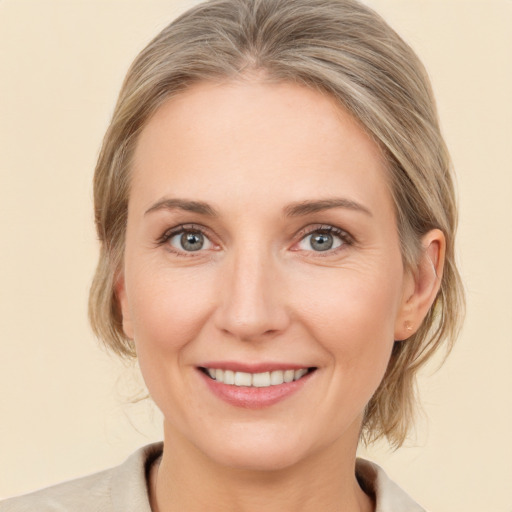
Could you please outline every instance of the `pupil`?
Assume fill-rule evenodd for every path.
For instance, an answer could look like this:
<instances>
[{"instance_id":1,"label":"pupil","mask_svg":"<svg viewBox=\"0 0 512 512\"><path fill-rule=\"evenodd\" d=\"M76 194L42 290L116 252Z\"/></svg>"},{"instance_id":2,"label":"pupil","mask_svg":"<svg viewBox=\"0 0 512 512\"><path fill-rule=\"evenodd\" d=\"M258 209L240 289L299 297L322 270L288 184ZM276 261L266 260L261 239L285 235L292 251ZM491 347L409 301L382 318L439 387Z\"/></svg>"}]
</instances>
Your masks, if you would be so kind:
<instances>
[{"instance_id":1,"label":"pupil","mask_svg":"<svg viewBox=\"0 0 512 512\"><path fill-rule=\"evenodd\" d=\"M333 245L333 239L332 235L328 234L318 234L313 236L311 241L311 245L315 250L320 251L325 251L330 249Z\"/></svg>"},{"instance_id":2,"label":"pupil","mask_svg":"<svg viewBox=\"0 0 512 512\"><path fill-rule=\"evenodd\" d=\"M184 233L181 237L181 243L183 248L188 251L196 251L202 248L204 242L203 235L199 233Z\"/></svg>"}]
</instances>

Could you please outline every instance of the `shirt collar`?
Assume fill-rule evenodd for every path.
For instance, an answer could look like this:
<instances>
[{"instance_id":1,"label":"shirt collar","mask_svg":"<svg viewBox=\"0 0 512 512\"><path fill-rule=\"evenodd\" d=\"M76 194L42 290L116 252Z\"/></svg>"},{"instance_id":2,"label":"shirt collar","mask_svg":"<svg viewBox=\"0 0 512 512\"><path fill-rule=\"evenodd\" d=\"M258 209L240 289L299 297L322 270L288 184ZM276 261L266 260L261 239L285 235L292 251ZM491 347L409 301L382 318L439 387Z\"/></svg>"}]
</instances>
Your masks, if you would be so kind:
<instances>
[{"instance_id":1,"label":"shirt collar","mask_svg":"<svg viewBox=\"0 0 512 512\"><path fill-rule=\"evenodd\" d=\"M111 486L111 495L113 510L117 512L151 512L148 495L148 486L147 482L149 470L153 462L162 455L163 443L159 442L149 445L139 450L129 457L126 462L117 468L112 475ZM411 497L389 478L381 467L374 463L367 460L358 458L356 462L356 472L358 479L365 491L373 495L376 503L376 512L426 512L426 510L413 501Z\"/></svg>"},{"instance_id":2,"label":"shirt collar","mask_svg":"<svg viewBox=\"0 0 512 512\"><path fill-rule=\"evenodd\" d=\"M381 467L374 463L367 460L358 458L356 462L356 472L358 479L365 491L371 493L375 499L376 507L375 512L426 512L426 510L419 505L403 490L394 482L390 479Z\"/></svg>"}]
</instances>

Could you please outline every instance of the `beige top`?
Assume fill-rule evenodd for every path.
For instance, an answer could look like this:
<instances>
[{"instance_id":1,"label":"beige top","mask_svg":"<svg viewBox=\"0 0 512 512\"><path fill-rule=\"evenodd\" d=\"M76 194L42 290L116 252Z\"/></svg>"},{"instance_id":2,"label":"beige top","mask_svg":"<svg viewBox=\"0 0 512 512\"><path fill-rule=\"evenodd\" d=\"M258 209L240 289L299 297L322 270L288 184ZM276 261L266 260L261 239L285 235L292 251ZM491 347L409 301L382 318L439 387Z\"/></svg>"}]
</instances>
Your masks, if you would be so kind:
<instances>
[{"instance_id":1,"label":"beige top","mask_svg":"<svg viewBox=\"0 0 512 512\"><path fill-rule=\"evenodd\" d=\"M131 456L120 466L88 476L67 482L22 496L13 498L0 502L0 512L151 512L148 495L147 476L150 465L162 454L162 443L156 443L140 449ZM407 494L388 478L384 471L374 463L358 458L357 465L358 478L365 490L374 494L376 501L376 512L427 512L414 502Z\"/></svg>"}]
</instances>

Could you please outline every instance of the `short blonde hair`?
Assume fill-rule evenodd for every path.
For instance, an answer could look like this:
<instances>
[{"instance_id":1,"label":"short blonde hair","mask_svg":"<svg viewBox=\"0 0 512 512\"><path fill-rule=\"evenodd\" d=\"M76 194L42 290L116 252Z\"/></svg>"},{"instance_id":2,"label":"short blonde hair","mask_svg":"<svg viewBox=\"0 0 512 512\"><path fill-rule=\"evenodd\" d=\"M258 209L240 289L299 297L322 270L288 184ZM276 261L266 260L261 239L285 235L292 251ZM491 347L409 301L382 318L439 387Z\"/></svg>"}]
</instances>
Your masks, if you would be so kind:
<instances>
[{"instance_id":1,"label":"short blonde hair","mask_svg":"<svg viewBox=\"0 0 512 512\"><path fill-rule=\"evenodd\" d=\"M442 229L447 241L445 266L439 294L419 330L406 341L396 341L384 379L367 406L362 431L365 441L372 441L385 435L394 447L403 443L412 419L415 402L415 378L418 370L440 346L451 347L459 326L464 304L461 282L454 259L454 242L457 214L449 155L440 132L434 99L426 72L414 52L374 11L354 0L212 0L195 6L166 27L137 57L128 72L100 153L94 177L95 221L102 249L90 293L89 314L94 333L113 351L126 357L135 357L134 344L123 334L121 314L115 292L115 282L122 266L130 182L130 162L140 132L162 103L193 84L201 81L235 79L253 71L262 71L267 80L299 83L328 93L355 117L381 148L387 160L404 264L413 270L421 248L421 236L433 228Z\"/></svg>"}]
</instances>

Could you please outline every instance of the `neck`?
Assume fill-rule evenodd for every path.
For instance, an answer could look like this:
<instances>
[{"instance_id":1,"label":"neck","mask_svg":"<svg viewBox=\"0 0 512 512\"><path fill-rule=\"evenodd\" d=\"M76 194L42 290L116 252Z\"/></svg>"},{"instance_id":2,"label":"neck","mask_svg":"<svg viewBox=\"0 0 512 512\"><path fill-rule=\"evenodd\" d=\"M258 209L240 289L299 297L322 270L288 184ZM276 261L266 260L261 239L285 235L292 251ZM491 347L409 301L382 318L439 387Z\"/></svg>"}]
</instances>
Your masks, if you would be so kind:
<instances>
[{"instance_id":1,"label":"neck","mask_svg":"<svg viewBox=\"0 0 512 512\"><path fill-rule=\"evenodd\" d=\"M317 453L287 468L272 470L259 470L235 468L219 464L209 458L167 425L165 429L164 451L160 463L154 466L150 476L150 490L152 512L176 512L186 510L190 512L203 512L207 510L214 512L254 512L258 511L275 512L291 511L298 512L340 512L372 512L374 508L372 500L360 489L355 474L355 452L357 444L347 450L342 440L324 451Z\"/></svg>"}]
</instances>

